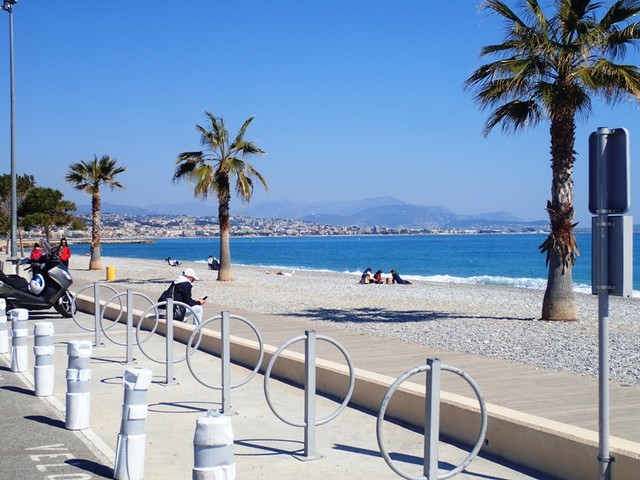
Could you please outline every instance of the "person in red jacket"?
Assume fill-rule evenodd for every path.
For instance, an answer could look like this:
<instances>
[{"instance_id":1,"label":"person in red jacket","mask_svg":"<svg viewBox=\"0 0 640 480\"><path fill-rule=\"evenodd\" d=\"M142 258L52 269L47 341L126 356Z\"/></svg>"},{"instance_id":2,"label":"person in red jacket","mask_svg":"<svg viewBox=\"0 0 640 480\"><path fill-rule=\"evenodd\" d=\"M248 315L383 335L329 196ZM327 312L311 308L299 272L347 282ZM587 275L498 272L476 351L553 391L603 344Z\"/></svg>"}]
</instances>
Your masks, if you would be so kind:
<instances>
[{"instance_id":1,"label":"person in red jacket","mask_svg":"<svg viewBox=\"0 0 640 480\"><path fill-rule=\"evenodd\" d=\"M33 249L30 255L30 260L33 261L37 261L43 254L43 253L38 242L34 243Z\"/></svg>"},{"instance_id":2,"label":"person in red jacket","mask_svg":"<svg viewBox=\"0 0 640 480\"><path fill-rule=\"evenodd\" d=\"M68 245L66 238L63 237L60 242L58 249L57 247L56 253L59 257L62 263L67 267L68 267L70 256L71 258L71 251Z\"/></svg>"}]
</instances>

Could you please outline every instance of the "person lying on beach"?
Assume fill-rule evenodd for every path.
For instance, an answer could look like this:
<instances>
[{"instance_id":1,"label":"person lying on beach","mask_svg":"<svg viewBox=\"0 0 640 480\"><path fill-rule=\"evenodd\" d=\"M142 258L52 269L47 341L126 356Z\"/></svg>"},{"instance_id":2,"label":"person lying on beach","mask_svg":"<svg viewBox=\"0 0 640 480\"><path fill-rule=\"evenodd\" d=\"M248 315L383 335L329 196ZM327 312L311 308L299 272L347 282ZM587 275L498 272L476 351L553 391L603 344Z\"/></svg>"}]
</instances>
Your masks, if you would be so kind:
<instances>
[{"instance_id":1,"label":"person lying on beach","mask_svg":"<svg viewBox=\"0 0 640 480\"><path fill-rule=\"evenodd\" d=\"M392 283L396 283L400 284L411 285L411 282L402 279L396 270L392 269L390 272L392 277Z\"/></svg>"},{"instance_id":2,"label":"person lying on beach","mask_svg":"<svg viewBox=\"0 0 640 480\"><path fill-rule=\"evenodd\" d=\"M287 272L279 271L275 273L273 272L267 271L266 274L271 275L290 276L295 276L295 271Z\"/></svg>"},{"instance_id":3,"label":"person lying on beach","mask_svg":"<svg viewBox=\"0 0 640 480\"><path fill-rule=\"evenodd\" d=\"M172 260L171 257L167 257L165 260L168 264L170 266L180 266L181 264L182 263L177 260Z\"/></svg>"}]
</instances>

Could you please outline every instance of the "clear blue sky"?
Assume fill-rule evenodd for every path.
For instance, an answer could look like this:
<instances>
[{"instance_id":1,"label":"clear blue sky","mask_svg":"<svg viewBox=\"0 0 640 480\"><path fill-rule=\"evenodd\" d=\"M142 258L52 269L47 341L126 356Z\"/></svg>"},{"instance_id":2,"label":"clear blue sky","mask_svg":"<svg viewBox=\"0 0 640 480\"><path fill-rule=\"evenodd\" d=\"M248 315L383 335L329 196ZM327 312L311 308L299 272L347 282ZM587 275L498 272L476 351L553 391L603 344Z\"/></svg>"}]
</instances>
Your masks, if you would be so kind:
<instances>
[{"instance_id":1,"label":"clear blue sky","mask_svg":"<svg viewBox=\"0 0 640 480\"><path fill-rule=\"evenodd\" d=\"M487 60L479 58L480 47L502 41L502 29L496 19L478 11L478 1L368 0L305 2L297 0L154 1L21 0L14 8L16 95L16 157L19 173L34 174L39 185L61 189L69 200L88 205L90 197L74 190L62 180L71 163L107 154L129 168L121 178L128 190L103 193L104 202L141 206L193 200L191 186L171 184L175 158L182 151L200 149L194 125L205 121L205 109L223 117L233 135L250 114L256 117L247 135L269 154L252 160L254 165L268 180L272 191L267 195L257 188L252 203L273 200L315 201L333 199L349 200L385 195L418 205L443 205L462 215L507 210L526 220L546 219L545 205L550 189L548 123L514 136L505 136L498 128L485 139L481 133L487 114L480 111L462 85L472 71ZM575 195L577 218L588 226L588 135L599 126L630 128L632 152L640 151L639 108L631 103L612 108L595 101L592 118L579 124L576 146ZM0 164L9 172L8 13L0 12L0 108ZM633 171L632 191L640 194L639 172ZM636 52L630 60L637 64L640 58Z\"/></svg>"}]
</instances>

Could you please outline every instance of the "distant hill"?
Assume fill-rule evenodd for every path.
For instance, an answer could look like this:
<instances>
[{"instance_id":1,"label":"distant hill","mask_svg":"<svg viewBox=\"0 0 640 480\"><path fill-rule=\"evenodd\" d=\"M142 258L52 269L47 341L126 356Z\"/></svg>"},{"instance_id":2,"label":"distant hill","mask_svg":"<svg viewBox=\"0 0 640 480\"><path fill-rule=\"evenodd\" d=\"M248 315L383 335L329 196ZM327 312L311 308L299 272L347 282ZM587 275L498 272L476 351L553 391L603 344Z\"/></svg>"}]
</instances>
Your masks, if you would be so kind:
<instances>
[{"instance_id":1,"label":"distant hill","mask_svg":"<svg viewBox=\"0 0 640 480\"><path fill-rule=\"evenodd\" d=\"M106 214L119 214L149 216L150 215L180 215L203 216L217 216L217 206L212 202L206 204L197 202L188 202L168 204L156 204L145 207L140 207L115 204L104 202L102 204L102 212ZM91 213L91 206L87 204L77 205L77 209L76 213L80 215L86 215Z\"/></svg>"},{"instance_id":2,"label":"distant hill","mask_svg":"<svg viewBox=\"0 0 640 480\"><path fill-rule=\"evenodd\" d=\"M549 221L526 222L508 212L493 212L475 215L459 215L442 206L424 206L406 203L392 197L376 197L357 201L338 201L307 203L295 202L266 202L259 204L246 206L240 211L244 215L253 217L298 219L319 224L340 226L383 227L421 229L456 228L468 229L477 228L497 228L513 226L539 228L547 225Z\"/></svg>"},{"instance_id":3,"label":"distant hill","mask_svg":"<svg viewBox=\"0 0 640 480\"><path fill-rule=\"evenodd\" d=\"M542 228L548 226L548 221L526 222L508 212L495 212L473 215L460 215L443 206L425 206L406 203L392 197L376 197L355 201L298 202L292 201L265 202L245 205L234 205L232 214L260 218L277 218L307 221L322 225L372 227L383 227L417 229L477 229L506 228L514 226L521 228ZM217 210L213 203L185 202L172 204L156 204L145 207L137 207L103 203L102 208L103 213L141 215L168 215L217 216ZM78 214L90 214L90 205L78 205Z\"/></svg>"}]
</instances>

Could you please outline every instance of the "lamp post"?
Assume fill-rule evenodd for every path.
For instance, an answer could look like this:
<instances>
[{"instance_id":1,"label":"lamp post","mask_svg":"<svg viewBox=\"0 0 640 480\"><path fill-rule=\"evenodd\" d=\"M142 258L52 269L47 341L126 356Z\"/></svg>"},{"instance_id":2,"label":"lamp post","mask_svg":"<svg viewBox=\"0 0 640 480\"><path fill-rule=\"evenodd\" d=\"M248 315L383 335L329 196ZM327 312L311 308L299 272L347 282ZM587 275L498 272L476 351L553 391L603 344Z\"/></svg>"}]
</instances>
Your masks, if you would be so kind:
<instances>
[{"instance_id":1,"label":"lamp post","mask_svg":"<svg viewBox=\"0 0 640 480\"><path fill-rule=\"evenodd\" d=\"M17 178L15 164L15 119L14 96L14 59L13 36L13 6L19 0L3 0L2 9L9 13L10 58L10 106L11 114L10 161L11 189L11 214L10 255L11 259L17 259L17 254L16 248L17 242Z\"/></svg>"}]
</instances>

